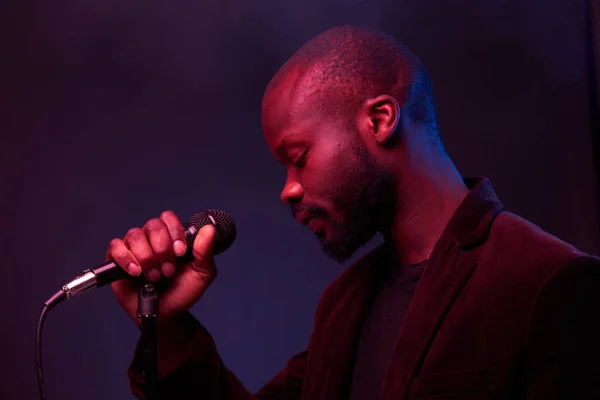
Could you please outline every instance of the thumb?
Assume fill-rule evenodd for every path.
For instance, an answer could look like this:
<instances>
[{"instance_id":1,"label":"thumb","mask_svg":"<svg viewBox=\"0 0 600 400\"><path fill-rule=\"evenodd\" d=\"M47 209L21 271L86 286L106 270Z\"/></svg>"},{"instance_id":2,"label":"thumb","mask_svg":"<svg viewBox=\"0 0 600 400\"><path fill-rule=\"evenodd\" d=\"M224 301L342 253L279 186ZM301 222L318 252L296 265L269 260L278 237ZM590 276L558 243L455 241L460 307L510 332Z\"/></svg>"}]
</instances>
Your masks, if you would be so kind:
<instances>
[{"instance_id":1,"label":"thumb","mask_svg":"<svg viewBox=\"0 0 600 400\"><path fill-rule=\"evenodd\" d=\"M200 229L193 243L193 256L194 260L192 266L193 269L197 271L205 270L207 264L213 264L213 243L215 235L215 230L213 225L207 224Z\"/></svg>"}]
</instances>

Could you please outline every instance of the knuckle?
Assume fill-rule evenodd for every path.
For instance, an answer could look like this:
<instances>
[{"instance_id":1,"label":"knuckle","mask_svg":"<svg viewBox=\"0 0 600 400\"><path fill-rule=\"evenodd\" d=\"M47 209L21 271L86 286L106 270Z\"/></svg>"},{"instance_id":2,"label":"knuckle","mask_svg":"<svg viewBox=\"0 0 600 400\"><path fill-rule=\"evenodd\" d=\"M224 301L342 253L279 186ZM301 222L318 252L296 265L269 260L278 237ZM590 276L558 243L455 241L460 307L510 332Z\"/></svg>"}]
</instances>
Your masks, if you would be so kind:
<instances>
[{"instance_id":1,"label":"knuckle","mask_svg":"<svg viewBox=\"0 0 600 400\"><path fill-rule=\"evenodd\" d=\"M168 230L169 234L175 237L179 237L182 235L183 229L182 225L178 217L171 211L166 211L162 213L160 218L166 226Z\"/></svg>"},{"instance_id":2,"label":"knuckle","mask_svg":"<svg viewBox=\"0 0 600 400\"><path fill-rule=\"evenodd\" d=\"M216 279L217 277L217 272L213 270L212 270L205 275L201 275L203 276L201 278L205 286L211 285Z\"/></svg>"},{"instance_id":3,"label":"knuckle","mask_svg":"<svg viewBox=\"0 0 600 400\"><path fill-rule=\"evenodd\" d=\"M109 243L107 251L105 256L107 260L109 259L113 259L119 257L119 255L123 250L124 248L126 251L126 246L122 240L118 238L113 238Z\"/></svg>"},{"instance_id":4,"label":"knuckle","mask_svg":"<svg viewBox=\"0 0 600 400\"><path fill-rule=\"evenodd\" d=\"M128 230L125 236L128 242L133 242L138 241L142 239L144 235L144 233L141 229L136 227L137 228L132 228Z\"/></svg>"},{"instance_id":5,"label":"knuckle","mask_svg":"<svg viewBox=\"0 0 600 400\"><path fill-rule=\"evenodd\" d=\"M115 251L124 244L122 240L118 238L113 238L109 243L109 244L108 248L111 253Z\"/></svg>"},{"instance_id":6,"label":"knuckle","mask_svg":"<svg viewBox=\"0 0 600 400\"><path fill-rule=\"evenodd\" d=\"M185 236L184 231L182 227L178 226L179 227L173 227L169 228L169 233L171 237L183 240Z\"/></svg>"},{"instance_id":7,"label":"knuckle","mask_svg":"<svg viewBox=\"0 0 600 400\"><path fill-rule=\"evenodd\" d=\"M214 266L213 258L204 253L201 253L195 250L193 250L192 254L196 264L200 266L208 271L212 274L216 273L216 269Z\"/></svg>"},{"instance_id":8,"label":"knuckle","mask_svg":"<svg viewBox=\"0 0 600 400\"><path fill-rule=\"evenodd\" d=\"M120 249L112 252L111 255L115 262L120 265L125 262L126 264L128 257L129 259L129 252L125 249Z\"/></svg>"},{"instance_id":9,"label":"knuckle","mask_svg":"<svg viewBox=\"0 0 600 400\"><path fill-rule=\"evenodd\" d=\"M111 254L112 254L113 258L114 258L121 261L129 257L129 253L128 249L123 246L113 250Z\"/></svg>"},{"instance_id":10,"label":"knuckle","mask_svg":"<svg viewBox=\"0 0 600 400\"><path fill-rule=\"evenodd\" d=\"M160 216L160 219L164 220L165 219L170 219L177 218L174 212L170 210L165 210L167 211L163 211Z\"/></svg>"},{"instance_id":11,"label":"knuckle","mask_svg":"<svg viewBox=\"0 0 600 400\"><path fill-rule=\"evenodd\" d=\"M165 225L161 220L157 218L153 218L146 223L144 227L145 231L149 233L155 232L164 229Z\"/></svg>"}]
</instances>

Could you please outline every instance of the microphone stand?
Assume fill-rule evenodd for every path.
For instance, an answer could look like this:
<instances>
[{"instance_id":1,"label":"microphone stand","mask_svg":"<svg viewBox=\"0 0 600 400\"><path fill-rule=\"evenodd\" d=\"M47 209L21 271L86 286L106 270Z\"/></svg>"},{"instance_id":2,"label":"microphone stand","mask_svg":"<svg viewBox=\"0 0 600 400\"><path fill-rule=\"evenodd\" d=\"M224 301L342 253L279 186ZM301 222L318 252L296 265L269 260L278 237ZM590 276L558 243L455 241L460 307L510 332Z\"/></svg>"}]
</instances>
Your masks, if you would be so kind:
<instances>
[{"instance_id":1,"label":"microphone stand","mask_svg":"<svg viewBox=\"0 0 600 400\"><path fill-rule=\"evenodd\" d=\"M144 369L143 373L145 385L145 398L148 400L158 400L158 363L157 346L156 319L159 315L158 304L158 295L156 287L150 283L141 284L138 294L138 307L136 311L137 318L141 318L142 326L141 343L143 354L143 361Z\"/></svg>"}]
</instances>

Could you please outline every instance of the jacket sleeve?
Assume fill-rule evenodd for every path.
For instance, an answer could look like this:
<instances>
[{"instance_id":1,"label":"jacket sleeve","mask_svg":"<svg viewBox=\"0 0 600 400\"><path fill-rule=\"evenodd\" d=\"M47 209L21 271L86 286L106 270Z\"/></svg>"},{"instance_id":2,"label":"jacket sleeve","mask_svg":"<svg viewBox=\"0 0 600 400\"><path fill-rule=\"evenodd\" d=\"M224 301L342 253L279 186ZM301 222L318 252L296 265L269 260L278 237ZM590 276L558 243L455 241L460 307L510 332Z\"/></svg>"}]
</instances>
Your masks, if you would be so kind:
<instances>
[{"instance_id":1,"label":"jacket sleeve","mask_svg":"<svg viewBox=\"0 0 600 400\"><path fill-rule=\"evenodd\" d=\"M600 317L600 262L598 258L590 256L581 256L571 260L556 270L546 280L539 290L531 312L525 351L525 391L527 400L548 399L582 399L597 398L600 394L600 325L597 321Z\"/></svg>"},{"instance_id":2,"label":"jacket sleeve","mask_svg":"<svg viewBox=\"0 0 600 400\"><path fill-rule=\"evenodd\" d=\"M206 400L295 400L300 399L307 353L303 352L296 355L288 362L287 366L256 394L250 393L233 373L226 368L217 351L214 341L209 332L189 313L186 321L193 330L193 339L186 359L176 370L161 378L158 383L159 398L173 400L201 399ZM139 399L144 399L143 358L139 340L131 363L128 371L128 375L132 394Z\"/></svg>"}]
</instances>

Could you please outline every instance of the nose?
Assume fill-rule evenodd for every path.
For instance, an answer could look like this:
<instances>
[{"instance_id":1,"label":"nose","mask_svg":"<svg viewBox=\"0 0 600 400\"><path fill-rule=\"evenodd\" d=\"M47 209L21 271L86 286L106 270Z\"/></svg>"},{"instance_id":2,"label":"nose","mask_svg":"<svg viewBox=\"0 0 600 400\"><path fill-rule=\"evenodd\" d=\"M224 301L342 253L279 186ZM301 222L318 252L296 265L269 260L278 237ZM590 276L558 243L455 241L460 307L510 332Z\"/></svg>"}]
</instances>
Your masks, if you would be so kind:
<instances>
[{"instance_id":1,"label":"nose","mask_svg":"<svg viewBox=\"0 0 600 400\"><path fill-rule=\"evenodd\" d=\"M298 182L292 179L288 176L286 183L280 195L281 201L286 204L290 205L291 204L295 204L299 203L303 196L304 192L302 185Z\"/></svg>"}]
</instances>

